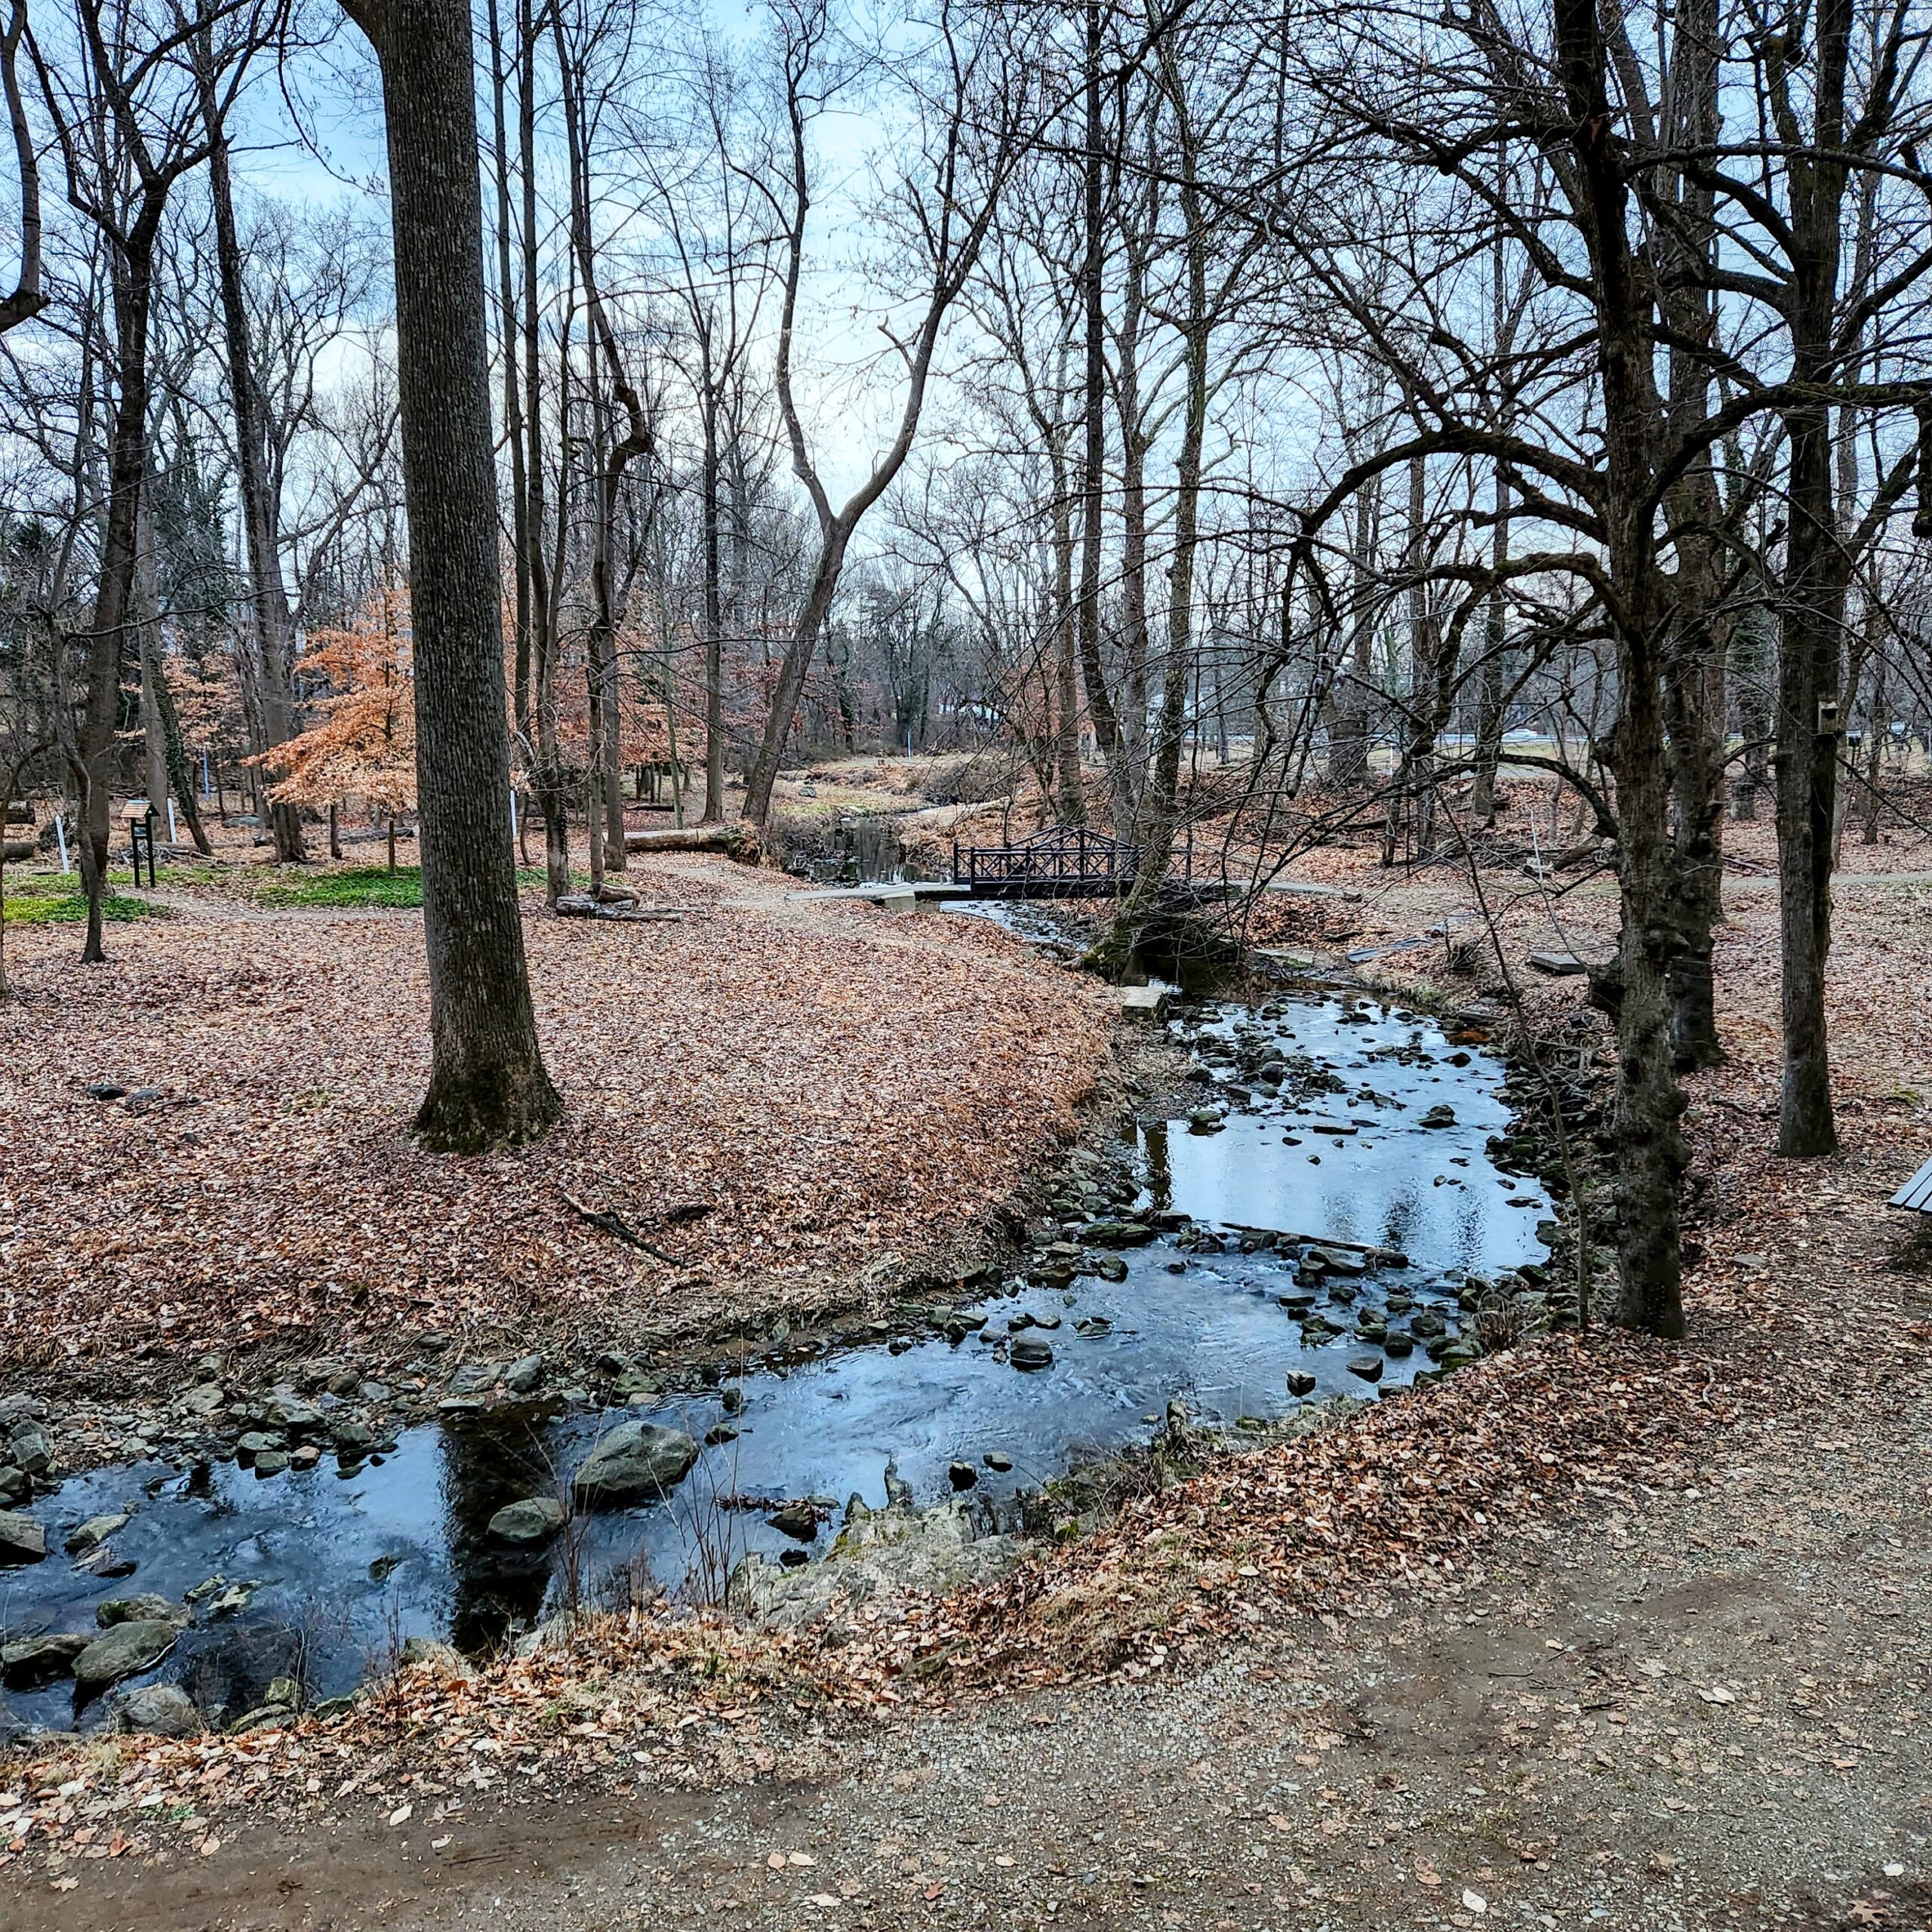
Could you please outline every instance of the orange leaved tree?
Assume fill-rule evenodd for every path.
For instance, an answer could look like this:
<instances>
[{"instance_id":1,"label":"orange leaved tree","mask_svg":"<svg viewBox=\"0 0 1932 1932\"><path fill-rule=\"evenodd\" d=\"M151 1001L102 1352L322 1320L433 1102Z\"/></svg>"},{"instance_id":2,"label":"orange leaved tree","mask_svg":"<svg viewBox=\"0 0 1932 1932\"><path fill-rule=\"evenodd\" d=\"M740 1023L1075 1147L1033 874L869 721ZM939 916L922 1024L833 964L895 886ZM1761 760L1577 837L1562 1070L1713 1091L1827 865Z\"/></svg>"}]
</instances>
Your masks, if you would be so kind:
<instances>
[{"instance_id":1,"label":"orange leaved tree","mask_svg":"<svg viewBox=\"0 0 1932 1932\"><path fill-rule=\"evenodd\" d=\"M263 755L269 770L282 774L268 794L272 803L333 810L352 795L363 799L387 817L389 869L395 870L396 814L417 802L417 783L412 655L408 593L405 587L387 585L373 596L349 627L312 632L300 667L303 678L326 679L331 693L315 703L322 721Z\"/></svg>"}]
</instances>

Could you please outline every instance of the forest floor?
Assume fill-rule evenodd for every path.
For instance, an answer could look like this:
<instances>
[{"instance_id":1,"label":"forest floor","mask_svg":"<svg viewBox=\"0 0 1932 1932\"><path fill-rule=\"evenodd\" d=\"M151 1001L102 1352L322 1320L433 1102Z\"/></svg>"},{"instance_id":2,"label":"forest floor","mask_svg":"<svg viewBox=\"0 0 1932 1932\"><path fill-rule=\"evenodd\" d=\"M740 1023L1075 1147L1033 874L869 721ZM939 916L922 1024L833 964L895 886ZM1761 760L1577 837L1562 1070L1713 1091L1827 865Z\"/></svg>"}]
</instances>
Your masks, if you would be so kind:
<instances>
[{"instance_id":1,"label":"forest floor","mask_svg":"<svg viewBox=\"0 0 1932 1932\"><path fill-rule=\"evenodd\" d=\"M13 1795L35 1824L0 1911L6 1929L459 1927L568 1932L667 1924L944 1928L1074 1926L1312 1932L1429 1927L1921 1928L1932 1924L1932 1247L1881 1204L1932 1145L1932 862L1922 847L1846 848L1830 995L1844 1153L1801 1165L1775 1160L1777 912L1755 828L1738 828L1718 966L1726 1064L1691 1081L1690 1337L1681 1346L1558 1339L1503 1352L1315 1438L1212 1462L1199 1478L1134 1503L1112 1530L1040 1555L992 1592L926 1606L838 1654L751 1661L746 1633L690 1632L639 1678L605 1671L575 1705L555 1681L543 1715L456 1717L424 1687L381 1736L319 1729L50 1765ZM1528 952L1607 946L1614 905L1602 881L1559 890L1495 850L1484 894L1501 921L1500 965L1465 879L1379 873L1367 851L1311 854L1293 870L1360 897L1282 901L1270 940L1352 969L1365 984L1463 998L1507 974L1552 1034L1580 986L1526 972ZM452 1765L517 1764L516 1776L452 1776Z\"/></svg>"},{"instance_id":2,"label":"forest floor","mask_svg":"<svg viewBox=\"0 0 1932 1932\"><path fill-rule=\"evenodd\" d=\"M866 906L810 901L783 875L703 859L666 857L632 865L627 879L678 922L633 925L529 917L525 926L544 1054L568 1108L565 1123L535 1146L466 1161L423 1153L408 1133L427 1074L426 986L420 914L391 906L327 905L331 875L170 868L145 917L109 928L109 964L78 969L75 926L29 924L8 934L14 998L0 1007L0 1195L8 1210L0 1309L0 1377L140 1381L135 1363L184 1364L205 1350L288 1359L321 1349L372 1366L429 1343L455 1360L497 1346L582 1352L793 1324L881 1295L922 1267L944 1277L982 1235L984 1218L1071 1132L1106 1061L1109 995L1047 968L989 921L892 917ZM656 1254L586 1223L578 1208L617 1214Z\"/></svg>"}]
</instances>

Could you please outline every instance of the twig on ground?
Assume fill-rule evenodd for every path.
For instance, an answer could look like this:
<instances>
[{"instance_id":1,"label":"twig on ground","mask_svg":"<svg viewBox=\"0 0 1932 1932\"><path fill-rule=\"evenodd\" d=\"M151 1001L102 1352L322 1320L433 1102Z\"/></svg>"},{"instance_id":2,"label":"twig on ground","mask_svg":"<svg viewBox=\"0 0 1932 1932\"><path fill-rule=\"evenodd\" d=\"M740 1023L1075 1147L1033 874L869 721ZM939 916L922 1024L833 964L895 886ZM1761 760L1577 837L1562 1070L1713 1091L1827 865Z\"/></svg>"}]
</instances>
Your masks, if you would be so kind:
<instances>
[{"instance_id":1,"label":"twig on ground","mask_svg":"<svg viewBox=\"0 0 1932 1932\"><path fill-rule=\"evenodd\" d=\"M638 1248L670 1266L681 1268L685 1265L682 1260L653 1244L613 1211L592 1209L581 1203L559 1184L556 1191L565 1203L586 1223L620 1241Z\"/></svg>"}]
</instances>

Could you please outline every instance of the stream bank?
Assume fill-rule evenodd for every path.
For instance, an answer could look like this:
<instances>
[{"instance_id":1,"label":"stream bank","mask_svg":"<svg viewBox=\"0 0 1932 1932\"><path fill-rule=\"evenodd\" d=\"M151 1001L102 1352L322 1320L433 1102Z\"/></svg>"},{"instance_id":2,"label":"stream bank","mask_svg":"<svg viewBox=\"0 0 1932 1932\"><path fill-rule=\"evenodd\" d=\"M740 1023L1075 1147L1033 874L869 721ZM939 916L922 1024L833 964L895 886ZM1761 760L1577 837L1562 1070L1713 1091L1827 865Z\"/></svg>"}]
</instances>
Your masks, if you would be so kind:
<instances>
[{"instance_id":1,"label":"stream bank","mask_svg":"<svg viewBox=\"0 0 1932 1932\"><path fill-rule=\"evenodd\" d=\"M826 1338L795 1337L678 1386L627 1368L592 1389L552 1389L543 1359L464 1364L436 1399L435 1418L380 1434L361 1419L362 1388L231 1403L211 1378L180 1398L208 1427L159 1457L97 1469L32 1500L28 1518L53 1555L0 1574L14 1726L110 1723L129 1690L174 1683L209 1723L263 1723L297 1700L343 1697L415 1642L488 1654L579 1604L623 1605L667 1591L696 1602L774 1595L758 1578L807 1571L843 1527L851 1544L906 1540L863 1527L882 1516L922 1515L961 1549L1031 1528L1070 1534L1081 1525L1056 1483L1171 1431L1177 1404L1189 1427L1257 1442L1291 1417L1438 1374L1565 1312L1542 1279L1551 1202L1541 1183L1497 1164L1510 1120L1500 1063L1414 1012L1349 997L1189 1007L1170 1022L1163 1051L1179 1054L1189 1106L1149 1106L1113 1143L1075 1150L1029 1224L1014 1267L980 1276L964 1300ZM671 1450L674 1466L609 1497L584 1495L585 1459L614 1437ZM125 1623L152 1626L120 1675L75 1692L74 1640Z\"/></svg>"}]
</instances>

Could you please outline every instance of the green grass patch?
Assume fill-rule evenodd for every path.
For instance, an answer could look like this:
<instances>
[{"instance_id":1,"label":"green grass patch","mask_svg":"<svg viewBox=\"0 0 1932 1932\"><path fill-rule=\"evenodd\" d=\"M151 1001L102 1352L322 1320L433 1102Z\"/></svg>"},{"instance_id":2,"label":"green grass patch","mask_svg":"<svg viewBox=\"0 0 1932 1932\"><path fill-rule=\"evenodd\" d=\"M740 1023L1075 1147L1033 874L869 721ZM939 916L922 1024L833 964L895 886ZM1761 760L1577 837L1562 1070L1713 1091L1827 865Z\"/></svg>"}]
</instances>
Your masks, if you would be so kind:
<instances>
[{"instance_id":1,"label":"green grass patch","mask_svg":"<svg viewBox=\"0 0 1932 1932\"><path fill-rule=\"evenodd\" d=\"M294 869L278 869L270 877L249 881L250 896L265 909L315 908L329 909L419 909L423 903L420 866L398 867L393 873L381 865L350 866L307 875ZM534 868L518 872L519 887L542 887L546 874Z\"/></svg>"},{"instance_id":2,"label":"green grass patch","mask_svg":"<svg viewBox=\"0 0 1932 1932\"><path fill-rule=\"evenodd\" d=\"M392 873L381 865L349 866L309 875L291 870L252 883L251 896L263 907L275 909L305 907L330 909L380 908L411 909L423 904L420 867L399 868Z\"/></svg>"},{"instance_id":3,"label":"green grass patch","mask_svg":"<svg viewBox=\"0 0 1932 1932\"><path fill-rule=\"evenodd\" d=\"M77 874L36 876L6 881L4 921L8 925L42 925L85 922L87 913L86 900ZM103 896L103 918L109 922L127 923L143 917L165 916L166 909L110 890Z\"/></svg>"}]
</instances>

